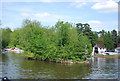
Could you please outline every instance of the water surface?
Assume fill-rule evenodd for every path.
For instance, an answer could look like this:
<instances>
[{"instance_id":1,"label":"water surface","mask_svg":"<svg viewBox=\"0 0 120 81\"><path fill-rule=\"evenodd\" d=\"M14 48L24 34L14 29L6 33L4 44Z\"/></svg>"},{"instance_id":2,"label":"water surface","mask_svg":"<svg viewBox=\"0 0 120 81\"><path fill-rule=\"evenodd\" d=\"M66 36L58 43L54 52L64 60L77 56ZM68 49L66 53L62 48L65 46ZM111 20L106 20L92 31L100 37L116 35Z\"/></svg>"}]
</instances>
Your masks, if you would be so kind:
<instances>
[{"instance_id":1,"label":"water surface","mask_svg":"<svg viewBox=\"0 0 120 81\"><path fill-rule=\"evenodd\" d=\"M88 64L65 64L49 62L45 62L36 60L28 60L18 54L13 54L5 53L7 54L2 54L2 62L0 62L0 66L2 66L2 70L0 70L0 76L2 73L2 77L6 76L11 79L114 79L118 78L118 59L114 58L92 58L91 62Z\"/></svg>"}]
</instances>

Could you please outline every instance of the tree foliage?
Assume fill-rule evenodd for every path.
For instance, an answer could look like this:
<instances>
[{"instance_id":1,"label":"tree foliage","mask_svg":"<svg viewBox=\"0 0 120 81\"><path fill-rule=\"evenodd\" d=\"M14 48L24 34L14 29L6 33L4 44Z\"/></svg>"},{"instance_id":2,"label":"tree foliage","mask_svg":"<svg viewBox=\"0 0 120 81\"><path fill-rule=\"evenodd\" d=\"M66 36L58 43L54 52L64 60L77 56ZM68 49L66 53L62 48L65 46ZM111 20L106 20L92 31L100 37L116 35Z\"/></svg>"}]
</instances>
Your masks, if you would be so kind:
<instances>
[{"instance_id":1,"label":"tree foliage","mask_svg":"<svg viewBox=\"0 0 120 81\"><path fill-rule=\"evenodd\" d=\"M90 41L93 47L96 43L97 39L98 38L97 33L92 31L90 25L87 23L83 24L81 23L77 23L76 25L78 33L83 33L84 36L87 36Z\"/></svg>"},{"instance_id":2,"label":"tree foliage","mask_svg":"<svg viewBox=\"0 0 120 81\"><path fill-rule=\"evenodd\" d=\"M5 28L7 29L0 29L1 33L0 32L1 36L2 40L1 38L2 45L2 48L6 48L8 45L10 41L10 36L11 32L12 32L10 28Z\"/></svg>"},{"instance_id":3,"label":"tree foliage","mask_svg":"<svg viewBox=\"0 0 120 81\"><path fill-rule=\"evenodd\" d=\"M114 30L111 32L107 32L103 30L99 32L92 31L89 24L87 24L77 23L75 27L75 25L68 22L60 21L56 22L56 23L54 26L50 27L46 27L41 25L41 23L37 21L32 21L27 19L23 21L22 28L17 29L12 32L11 31L10 29L2 29L3 40L2 38L3 49L4 48L8 46L11 47L17 47L23 49L25 52L26 50L25 56L27 56L35 58L39 58L43 60L52 60L59 61L64 60L81 61L85 60L89 57L91 56L92 48L96 43L103 44L108 48L106 49L112 49L116 47L116 31Z\"/></svg>"},{"instance_id":4,"label":"tree foliage","mask_svg":"<svg viewBox=\"0 0 120 81\"><path fill-rule=\"evenodd\" d=\"M112 50L117 47L117 40L118 42L117 32L118 31L114 30L110 32L110 31L107 32L103 30L97 33L100 35L100 36L97 41L97 43L105 45L105 46L108 50Z\"/></svg>"},{"instance_id":5,"label":"tree foliage","mask_svg":"<svg viewBox=\"0 0 120 81\"><path fill-rule=\"evenodd\" d=\"M13 31L11 35L11 40L9 46L12 47L18 47L25 50L26 51L30 52L28 53L33 53L32 57L33 56L35 58L41 58L42 60L46 60L50 59L58 61L65 60L70 60L79 61L86 60L86 58L90 57L91 51L92 51L92 47L90 41L87 36L84 36L83 33L79 33L77 32L77 28L72 25L72 24L68 22L58 21L53 27L49 28L41 26L40 22L28 20L25 20L23 23L23 27L19 29Z\"/></svg>"}]
</instances>

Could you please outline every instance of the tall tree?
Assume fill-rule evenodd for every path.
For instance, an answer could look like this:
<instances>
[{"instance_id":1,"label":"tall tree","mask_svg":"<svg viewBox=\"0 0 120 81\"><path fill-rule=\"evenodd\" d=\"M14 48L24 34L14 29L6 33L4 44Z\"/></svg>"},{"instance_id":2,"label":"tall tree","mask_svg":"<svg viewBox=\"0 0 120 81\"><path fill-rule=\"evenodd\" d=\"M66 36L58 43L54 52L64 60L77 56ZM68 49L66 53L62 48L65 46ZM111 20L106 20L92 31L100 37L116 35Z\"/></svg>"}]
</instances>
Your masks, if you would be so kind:
<instances>
[{"instance_id":1,"label":"tall tree","mask_svg":"<svg viewBox=\"0 0 120 81\"><path fill-rule=\"evenodd\" d=\"M104 30L98 32L99 36L105 37L104 36L107 32Z\"/></svg>"},{"instance_id":2,"label":"tall tree","mask_svg":"<svg viewBox=\"0 0 120 81\"><path fill-rule=\"evenodd\" d=\"M10 41L10 36L11 32L12 32L10 28L5 28L7 29L1 29L2 31L2 48L6 48L8 45Z\"/></svg>"},{"instance_id":3,"label":"tall tree","mask_svg":"<svg viewBox=\"0 0 120 81\"><path fill-rule=\"evenodd\" d=\"M111 32L112 38L114 44L114 48L118 47L117 46L118 41L117 32L116 30L112 30Z\"/></svg>"},{"instance_id":4,"label":"tall tree","mask_svg":"<svg viewBox=\"0 0 120 81\"><path fill-rule=\"evenodd\" d=\"M93 32L92 34L92 38L91 41L93 47L97 42L98 36L97 32Z\"/></svg>"},{"instance_id":5,"label":"tall tree","mask_svg":"<svg viewBox=\"0 0 120 81\"><path fill-rule=\"evenodd\" d=\"M58 36L60 40L59 41L59 45L64 46L66 44L68 44L68 39L69 41L68 37L68 33L71 26L71 24L67 22L64 23L63 21L59 22L61 21L58 21L55 26L55 28L59 29L58 30L59 36Z\"/></svg>"},{"instance_id":6,"label":"tall tree","mask_svg":"<svg viewBox=\"0 0 120 81\"><path fill-rule=\"evenodd\" d=\"M118 31L118 41L117 39L119 45L120 43L120 31Z\"/></svg>"},{"instance_id":7,"label":"tall tree","mask_svg":"<svg viewBox=\"0 0 120 81\"><path fill-rule=\"evenodd\" d=\"M87 23L83 24L81 23L77 23L76 25L78 33L83 33L83 35L87 36L89 38L92 45L93 46L94 46L96 42L96 38L97 36L96 35L98 34L93 33L89 24Z\"/></svg>"},{"instance_id":8,"label":"tall tree","mask_svg":"<svg viewBox=\"0 0 120 81\"><path fill-rule=\"evenodd\" d=\"M92 49L92 47L90 41L90 40L87 35L83 35L85 34L81 32L78 33L77 28L75 27L70 23L62 21L59 21L51 28L41 26L40 22L28 20L25 20L23 23L23 27L19 29L17 29L13 32L12 32L11 36L11 40L9 46L13 47L17 47L21 48L26 51L28 52L24 54L35 58L39 58L43 60L48 60L50 59L58 61L65 60L79 61L86 60L86 58L90 57ZM86 31L89 30L86 26ZM85 31L84 28L83 30Z\"/></svg>"},{"instance_id":9,"label":"tall tree","mask_svg":"<svg viewBox=\"0 0 120 81\"><path fill-rule=\"evenodd\" d=\"M114 49L114 43L113 42L111 33L109 31L105 34L104 39L104 44L107 48L107 49L111 50Z\"/></svg>"},{"instance_id":10,"label":"tall tree","mask_svg":"<svg viewBox=\"0 0 120 81\"><path fill-rule=\"evenodd\" d=\"M104 42L105 42L103 37L100 37L98 38L96 43L101 45L104 46Z\"/></svg>"}]
</instances>

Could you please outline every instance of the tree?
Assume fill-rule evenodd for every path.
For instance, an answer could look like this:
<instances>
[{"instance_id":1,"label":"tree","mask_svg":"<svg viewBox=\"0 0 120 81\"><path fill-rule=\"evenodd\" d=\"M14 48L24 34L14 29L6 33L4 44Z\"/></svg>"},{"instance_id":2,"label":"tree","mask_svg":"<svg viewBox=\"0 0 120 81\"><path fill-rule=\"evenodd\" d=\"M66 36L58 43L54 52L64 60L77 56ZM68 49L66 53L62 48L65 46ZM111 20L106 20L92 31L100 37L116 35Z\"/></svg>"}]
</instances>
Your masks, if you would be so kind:
<instances>
[{"instance_id":1,"label":"tree","mask_svg":"<svg viewBox=\"0 0 120 81\"><path fill-rule=\"evenodd\" d=\"M118 41L117 39L119 45L120 43L120 31L118 31Z\"/></svg>"},{"instance_id":2,"label":"tree","mask_svg":"<svg viewBox=\"0 0 120 81\"><path fill-rule=\"evenodd\" d=\"M100 37L98 38L96 43L101 45L104 46L104 42L105 42L103 37Z\"/></svg>"},{"instance_id":3,"label":"tree","mask_svg":"<svg viewBox=\"0 0 120 81\"><path fill-rule=\"evenodd\" d=\"M114 48L118 47L117 46L118 41L117 32L116 30L112 30L111 32L112 38L114 44Z\"/></svg>"},{"instance_id":4,"label":"tree","mask_svg":"<svg viewBox=\"0 0 120 81\"><path fill-rule=\"evenodd\" d=\"M59 21L55 24L55 28L59 29L57 30L59 39L59 45L61 46L65 46L65 44L68 44L68 39L69 41L68 37L68 33L71 26L71 24L67 22L64 23L63 21Z\"/></svg>"},{"instance_id":5,"label":"tree","mask_svg":"<svg viewBox=\"0 0 120 81\"><path fill-rule=\"evenodd\" d=\"M11 35L11 40L9 46L12 47L18 47L24 50L25 51L27 51L27 53L25 53L25 55L36 58L39 58L43 60L54 60L59 61L64 60L81 61L86 60L86 58L90 57L92 51L92 47L90 41L90 39L85 35L81 32L78 33L78 32L77 28L72 25L71 23L62 21L58 21L55 25L50 28L41 26L40 22L36 21L32 21L27 19L23 21L23 27L19 29L14 30Z\"/></svg>"},{"instance_id":6,"label":"tree","mask_svg":"<svg viewBox=\"0 0 120 81\"><path fill-rule=\"evenodd\" d=\"M83 24L81 23L77 23L76 25L78 33L83 33L83 35L87 36L89 38L92 45L93 47L95 45L97 37L97 34L92 32L90 25L87 23Z\"/></svg>"},{"instance_id":7,"label":"tree","mask_svg":"<svg viewBox=\"0 0 120 81\"><path fill-rule=\"evenodd\" d=\"M107 33L105 32L107 31L103 30L98 32L99 36L104 37L104 35Z\"/></svg>"},{"instance_id":8,"label":"tree","mask_svg":"<svg viewBox=\"0 0 120 81\"><path fill-rule=\"evenodd\" d=\"M2 30L0 28L0 53L2 50Z\"/></svg>"},{"instance_id":9,"label":"tree","mask_svg":"<svg viewBox=\"0 0 120 81\"><path fill-rule=\"evenodd\" d=\"M93 32L92 34L92 38L91 40L92 48L97 42L98 36L97 32Z\"/></svg>"},{"instance_id":10,"label":"tree","mask_svg":"<svg viewBox=\"0 0 120 81\"><path fill-rule=\"evenodd\" d=\"M10 41L10 36L11 32L12 32L10 28L5 28L7 29L1 29L2 33L2 48L6 48L8 45Z\"/></svg>"},{"instance_id":11,"label":"tree","mask_svg":"<svg viewBox=\"0 0 120 81\"><path fill-rule=\"evenodd\" d=\"M108 31L109 32L105 34L104 39L104 44L107 48L107 49L111 50L114 49L114 43L113 42L111 33Z\"/></svg>"}]
</instances>

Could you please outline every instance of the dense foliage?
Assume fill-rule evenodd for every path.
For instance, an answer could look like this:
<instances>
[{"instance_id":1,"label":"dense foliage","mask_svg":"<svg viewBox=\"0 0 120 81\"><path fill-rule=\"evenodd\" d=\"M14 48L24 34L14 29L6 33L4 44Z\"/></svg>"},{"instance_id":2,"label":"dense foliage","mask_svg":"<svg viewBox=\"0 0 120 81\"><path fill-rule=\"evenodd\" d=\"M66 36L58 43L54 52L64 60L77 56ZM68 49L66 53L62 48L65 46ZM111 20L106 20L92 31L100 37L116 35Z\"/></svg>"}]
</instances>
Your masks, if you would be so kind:
<instances>
[{"instance_id":1,"label":"dense foliage","mask_svg":"<svg viewBox=\"0 0 120 81\"><path fill-rule=\"evenodd\" d=\"M118 35L116 30L112 30L111 33L109 30L108 32L103 30L99 32L98 31L98 35L100 35L97 41L97 43L105 45L105 47L109 50L114 50L117 46L119 42L119 38L118 40L119 36L120 35Z\"/></svg>"},{"instance_id":2,"label":"dense foliage","mask_svg":"<svg viewBox=\"0 0 120 81\"><path fill-rule=\"evenodd\" d=\"M12 32L11 29L7 28L5 29L0 29L0 40L2 43L1 42L2 46L1 44L0 47L1 45L3 49L4 48L9 45L10 41L10 33Z\"/></svg>"},{"instance_id":3,"label":"dense foliage","mask_svg":"<svg viewBox=\"0 0 120 81\"><path fill-rule=\"evenodd\" d=\"M56 23L54 26L50 27L45 27L40 24L40 23L41 22L28 20L26 19L23 23L22 28L14 30L13 32L9 29L1 29L2 33L2 40L3 48L10 47L17 47L22 49L27 52L25 52L25 56L36 58L39 58L43 60L53 60L57 61L66 60L78 61L82 61L91 56L92 48L96 43L103 44L109 49L112 49L116 47L117 45L117 43L116 42L118 37L116 29L111 32L107 32L103 30L99 32L93 32L90 27L90 25L86 23L87 24L78 23L75 25L72 24L68 22L60 21L56 22Z\"/></svg>"},{"instance_id":4,"label":"dense foliage","mask_svg":"<svg viewBox=\"0 0 120 81\"><path fill-rule=\"evenodd\" d=\"M86 60L86 58L90 57L90 55L92 51L92 47L90 41L87 36L84 36L83 33L79 33L77 32L77 28L70 23L61 21L58 21L53 27L49 28L41 26L42 25L38 22L37 21L25 20L23 23L23 27L19 29L13 30L15 31L11 33L11 40L9 44L9 47L17 47L22 49L26 51L27 51L26 55L36 58L41 58L42 60L46 60L50 59L58 61L65 60L81 61Z\"/></svg>"}]
</instances>

